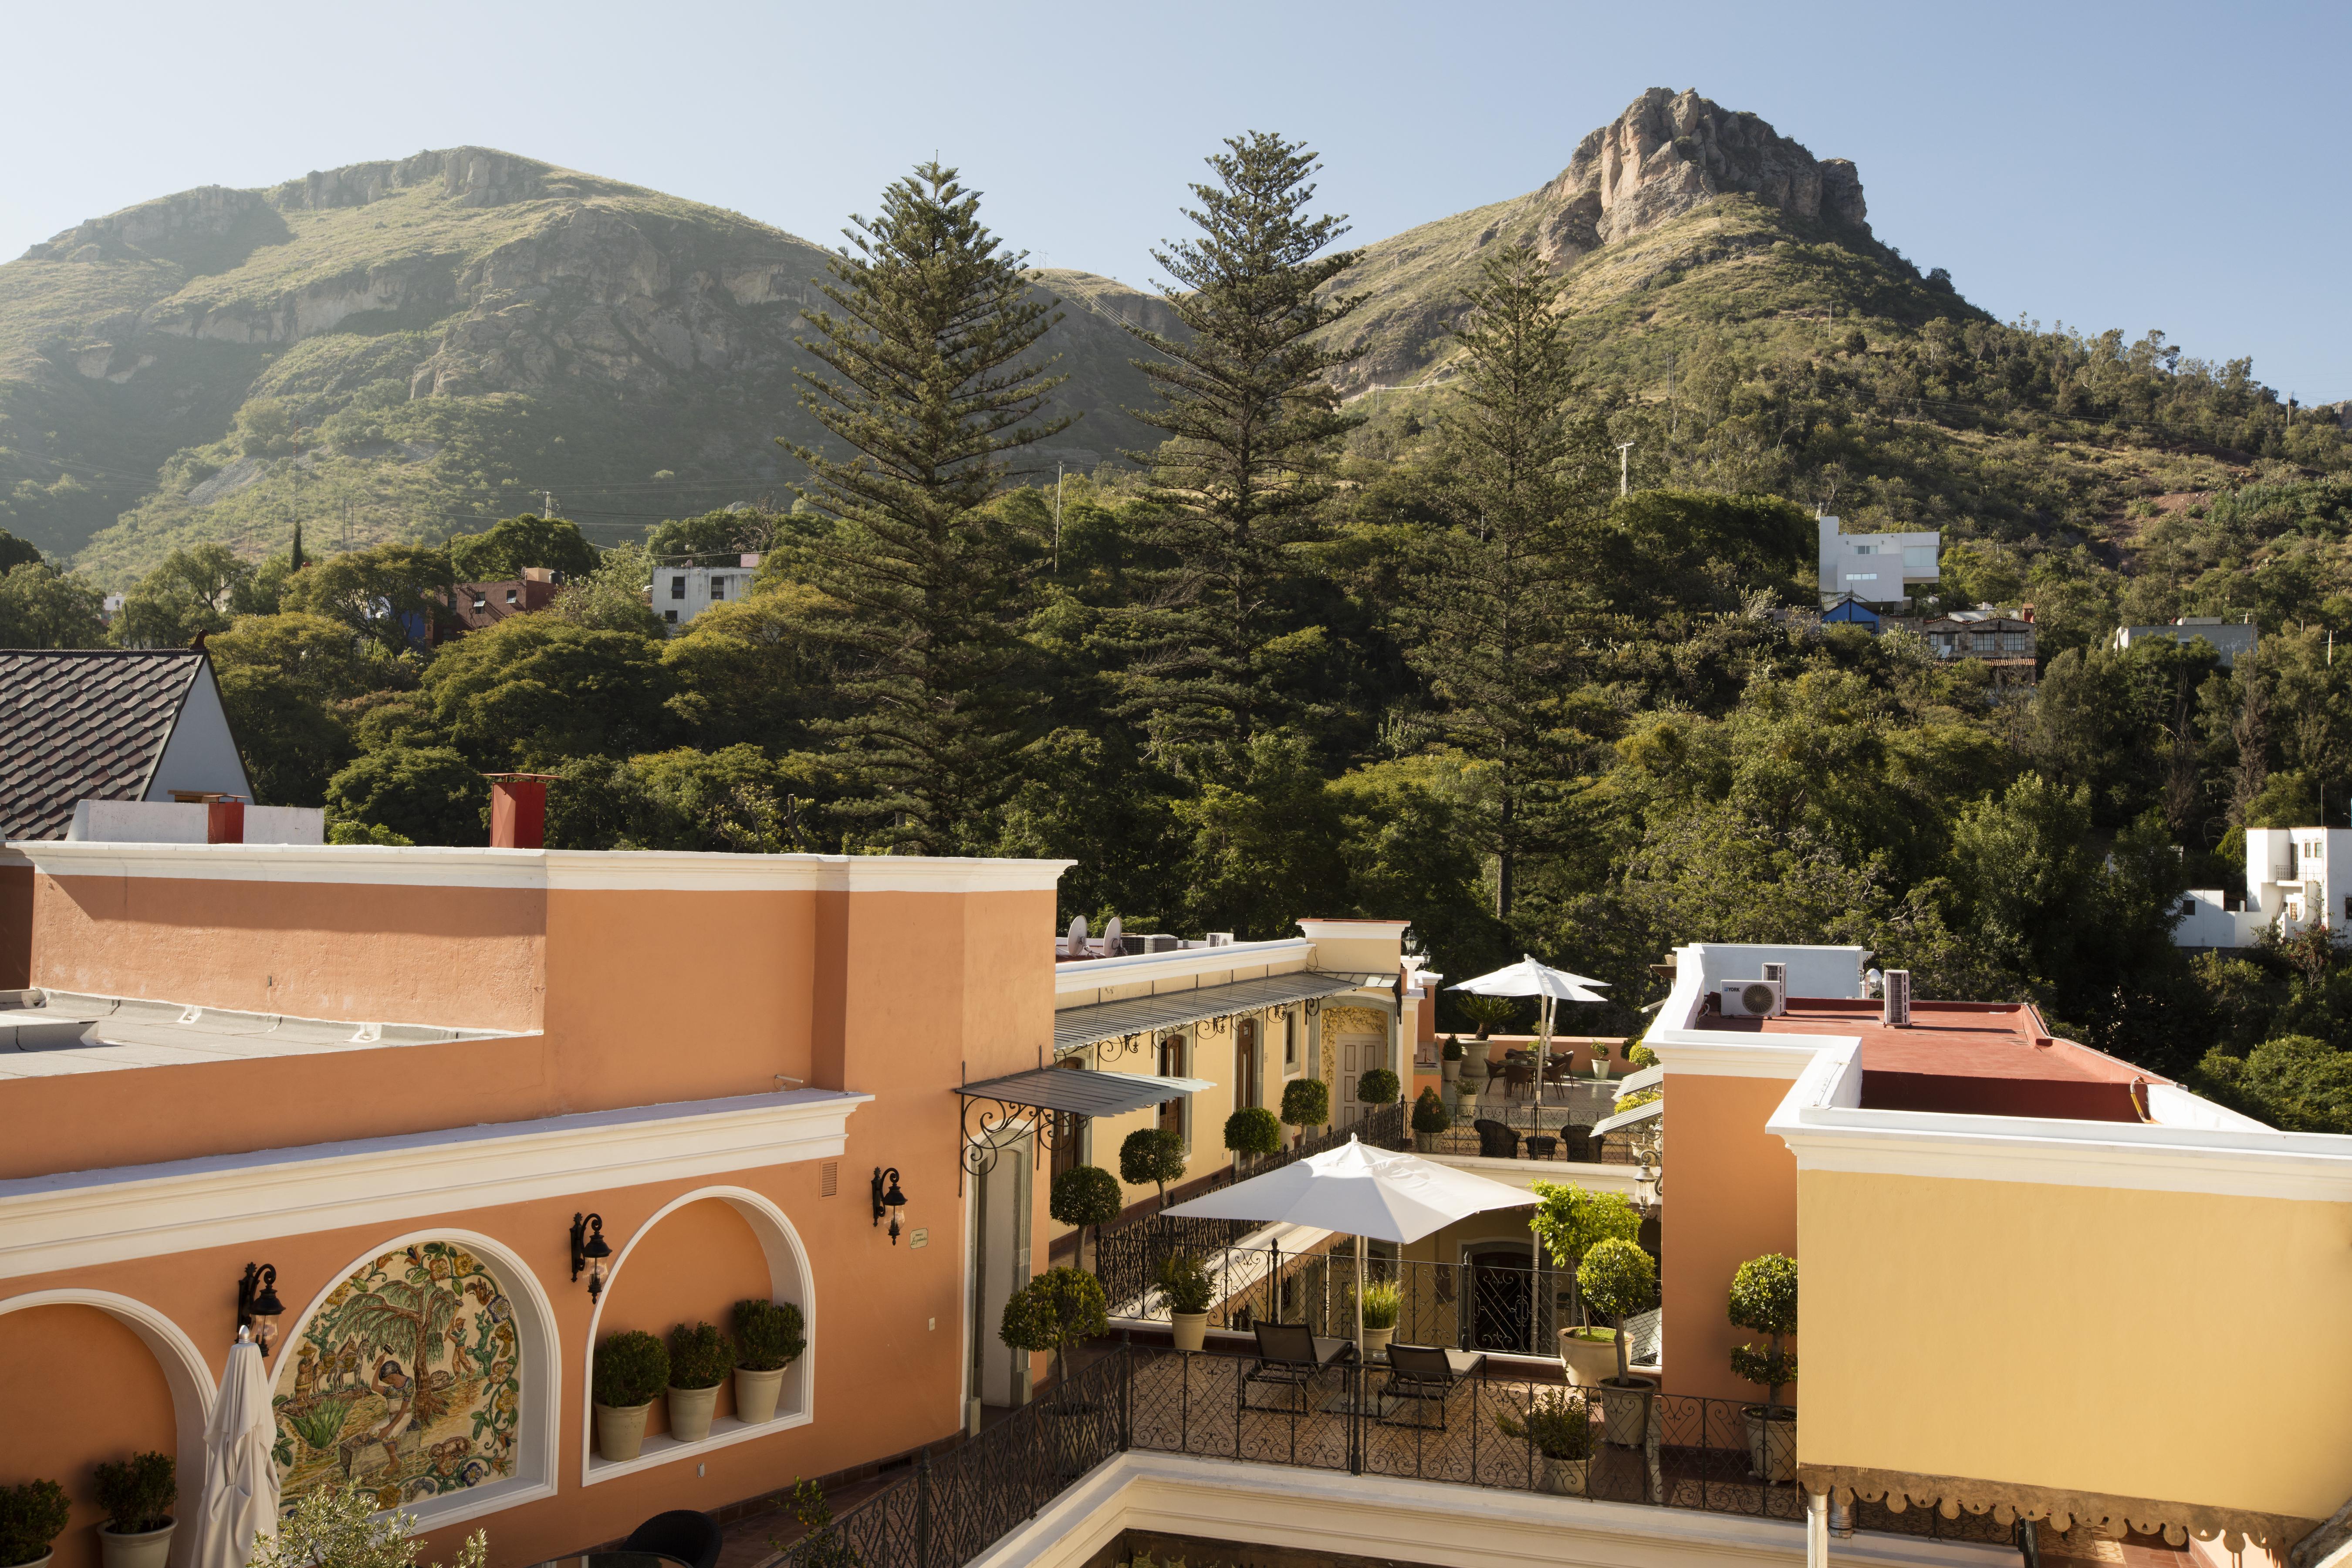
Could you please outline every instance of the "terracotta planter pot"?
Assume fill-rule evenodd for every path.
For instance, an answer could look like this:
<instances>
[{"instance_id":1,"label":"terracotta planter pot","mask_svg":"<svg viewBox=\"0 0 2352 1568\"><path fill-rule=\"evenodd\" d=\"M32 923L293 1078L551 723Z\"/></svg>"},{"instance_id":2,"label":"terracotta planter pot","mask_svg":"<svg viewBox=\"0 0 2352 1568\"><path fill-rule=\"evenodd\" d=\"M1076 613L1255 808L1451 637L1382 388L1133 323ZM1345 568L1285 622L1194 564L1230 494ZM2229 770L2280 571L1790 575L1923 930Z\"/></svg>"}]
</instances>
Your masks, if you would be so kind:
<instances>
[{"instance_id":1,"label":"terracotta planter pot","mask_svg":"<svg viewBox=\"0 0 2352 1568\"><path fill-rule=\"evenodd\" d=\"M1171 1329L1173 1347L1180 1352L1198 1352L1203 1348L1208 1319L1207 1312L1171 1312Z\"/></svg>"},{"instance_id":2,"label":"terracotta planter pot","mask_svg":"<svg viewBox=\"0 0 2352 1568\"><path fill-rule=\"evenodd\" d=\"M648 1413L652 1405L649 1402L636 1406L614 1407L598 1404L593 1406L598 1453L606 1460L628 1460L639 1458Z\"/></svg>"},{"instance_id":3,"label":"terracotta planter pot","mask_svg":"<svg viewBox=\"0 0 2352 1568\"><path fill-rule=\"evenodd\" d=\"M1535 1490L1547 1494L1567 1496L1583 1496L1589 1493L1590 1459L1563 1459L1539 1455Z\"/></svg>"},{"instance_id":4,"label":"terracotta planter pot","mask_svg":"<svg viewBox=\"0 0 2352 1568\"><path fill-rule=\"evenodd\" d=\"M782 1382L790 1366L770 1370L760 1370L738 1366L733 1373L736 1415L739 1419L748 1424L764 1423L773 1418L780 1395Z\"/></svg>"},{"instance_id":5,"label":"terracotta planter pot","mask_svg":"<svg viewBox=\"0 0 2352 1568\"><path fill-rule=\"evenodd\" d=\"M1598 1383L1602 1409L1604 1441L1622 1447L1636 1447L1645 1444L1655 1383L1650 1379L1630 1377L1621 1381L1612 1375Z\"/></svg>"},{"instance_id":6,"label":"terracotta planter pot","mask_svg":"<svg viewBox=\"0 0 2352 1568\"><path fill-rule=\"evenodd\" d=\"M1794 1479L1797 1472L1797 1430L1795 1412L1783 1406L1768 1416L1764 1405L1748 1405L1743 1411L1753 1474L1768 1483L1783 1483Z\"/></svg>"},{"instance_id":7,"label":"terracotta planter pot","mask_svg":"<svg viewBox=\"0 0 2352 1568\"><path fill-rule=\"evenodd\" d=\"M1575 1329L1564 1329L1559 1331L1559 1356L1570 1381L1579 1386L1591 1387L1615 1376L1617 1372L1617 1355L1614 1338L1597 1340L1580 1338Z\"/></svg>"},{"instance_id":8,"label":"terracotta planter pot","mask_svg":"<svg viewBox=\"0 0 2352 1568\"><path fill-rule=\"evenodd\" d=\"M119 1533L105 1525L99 1528L103 1568L165 1568L175 1521L172 1521L154 1531L134 1533Z\"/></svg>"},{"instance_id":9,"label":"terracotta planter pot","mask_svg":"<svg viewBox=\"0 0 2352 1568\"><path fill-rule=\"evenodd\" d=\"M667 1394L670 1436L678 1442L698 1442L709 1435L719 1388L714 1385L709 1388L692 1389L668 1388Z\"/></svg>"},{"instance_id":10,"label":"terracotta planter pot","mask_svg":"<svg viewBox=\"0 0 2352 1568\"><path fill-rule=\"evenodd\" d=\"M1394 1326L1377 1328L1367 1325L1363 1331L1363 1352L1369 1365L1377 1358L1384 1357L1396 1331Z\"/></svg>"}]
</instances>

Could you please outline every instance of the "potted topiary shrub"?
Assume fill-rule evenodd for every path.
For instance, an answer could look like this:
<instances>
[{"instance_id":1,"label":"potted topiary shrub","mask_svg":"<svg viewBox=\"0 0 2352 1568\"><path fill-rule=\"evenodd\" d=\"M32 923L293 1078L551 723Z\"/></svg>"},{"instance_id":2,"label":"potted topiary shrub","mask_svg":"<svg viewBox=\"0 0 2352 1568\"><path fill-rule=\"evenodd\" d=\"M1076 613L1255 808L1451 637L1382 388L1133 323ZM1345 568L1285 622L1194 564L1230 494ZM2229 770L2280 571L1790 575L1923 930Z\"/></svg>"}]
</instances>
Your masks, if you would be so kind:
<instances>
[{"instance_id":1,"label":"potted topiary shrub","mask_svg":"<svg viewBox=\"0 0 2352 1568\"><path fill-rule=\"evenodd\" d=\"M670 1371L667 1353L659 1339L641 1331L625 1331L608 1336L597 1346L593 1360L592 1395L598 1451L608 1460L632 1460L639 1456L650 1405L668 1384Z\"/></svg>"},{"instance_id":2,"label":"potted topiary shrub","mask_svg":"<svg viewBox=\"0 0 2352 1568\"><path fill-rule=\"evenodd\" d=\"M1585 1304L1611 1320L1616 1373L1600 1383L1605 1439L1629 1447L1642 1445L1646 1436L1654 1380L1633 1376L1628 1362L1623 1320L1650 1308L1657 1293L1655 1262L1633 1240L1610 1237L1589 1248L1577 1270L1578 1287Z\"/></svg>"},{"instance_id":3,"label":"potted topiary shrub","mask_svg":"<svg viewBox=\"0 0 2352 1568\"><path fill-rule=\"evenodd\" d=\"M1130 1185L1153 1185L1157 1188L1160 1206L1165 1208L1167 1184L1182 1179L1186 1169L1186 1155L1182 1137L1172 1128L1150 1127L1135 1130L1122 1142L1119 1158L1121 1178Z\"/></svg>"},{"instance_id":4,"label":"potted topiary shrub","mask_svg":"<svg viewBox=\"0 0 2352 1568\"><path fill-rule=\"evenodd\" d=\"M704 1321L690 1328L680 1322L670 1331L668 1352L669 1374L667 1394L670 1436L678 1442L698 1442L709 1435L719 1387L728 1380L736 1361L736 1350L727 1332Z\"/></svg>"},{"instance_id":5,"label":"potted topiary shrub","mask_svg":"<svg viewBox=\"0 0 2352 1568\"><path fill-rule=\"evenodd\" d=\"M750 1425L772 1420L786 1369L806 1350L802 1311L795 1304L762 1299L748 1299L735 1302L730 1314L736 1352L733 1377L736 1418Z\"/></svg>"},{"instance_id":6,"label":"potted topiary shrub","mask_svg":"<svg viewBox=\"0 0 2352 1568\"><path fill-rule=\"evenodd\" d=\"M1402 1299L1399 1286L1393 1282L1377 1281L1367 1285L1362 1293L1363 1354L1367 1359L1384 1354L1393 1338L1401 1312Z\"/></svg>"},{"instance_id":7,"label":"potted topiary shrub","mask_svg":"<svg viewBox=\"0 0 2352 1568\"><path fill-rule=\"evenodd\" d=\"M1507 1408L1496 1413L1496 1426L1507 1438L1531 1443L1540 1462L1537 1471L1536 1490L1555 1495L1585 1495L1589 1489L1589 1471L1593 1439L1590 1414L1580 1392L1559 1390L1537 1392L1524 1415Z\"/></svg>"},{"instance_id":8,"label":"potted topiary shrub","mask_svg":"<svg viewBox=\"0 0 2352 1568\"><path fill-rule=\"evenodd\" d=\"M1538 1181L1531 1187L1539 1201L1529 1223L1557 1268L1570 1273L1572 1324L1559 1331L1559 1344L1563 1365L1572 1382L1591 1387L1613 1374L1616 1365L1614 1330L1586 1327L1576 1271L1589 1249L1605 1239L1617 1238L1630 1241L1639 1235L1641 1213L1621 1194L1588 1191L1572 1184Z\"/></svg>"},{"instance_id":9,"label":"potted topiary shrub","mask_svg":"<svg viewBox=\"0 0 2352 1568\"><path fill-rule=\"evenodd\" d=\"M1401 1094L1401 1086L1398 1075L1386 1068L1373 1068L1360 1074L1357 1087L1357 1100L1366 1107L1385 1106L1397 1101Z\"/></svg>"},{"instance_id":10,"label":"potted topiary shrub","mask_svg":"<svg viewBox=\"0 0 2352 1568\"><path fill-rule=\"evenodd\" d=\"M1729 1289L1728 1314L1733 1325L1769 1336L1766 1350L1745 1344L1732 1348L1729 1363L1737 1375L1768 1389L1765 1405L1746 1406L1743 1411L1754 1474L1769 1484L1790 1480L1796 1473L1796 1412L1780 1402L1781 1388L1798 1380L1797 1357L1784 1343L1798 1329L1798 1267L1795 1258L1775 1253L1746 1261L1737 1269Z\"/></svg>"},{"instance_id":11,"label":"potted topiary shrub","mask_svg":"<svg viewBox=\"0 0 2352 1568\"><path fill-rule=\"evenodd\" d=\"M1058 1267L1034 1278L1008 1299L1000 1324L1000 1341L1016 1352L1052 1353L1055 1394L1045 1407L1048 1424L1060 1473L1068 1478L1091 1468L1085 1422L1075 1419L1091 1413L1089 1407L1067 1394L1066 1352L1089 1338L1108 1331L1107 1300L1101 1284L1093 1276L1068 1267Z\"/></svg>"},{"instance_id":12,"label":"potted topiary shrub","mask_svg":"<svg viewBox=\"0 0 2352 1568\"><path fill-rule=\"evenodd\" d=\"M1416 1150L1423 1154L1437 1152L1441 1146L1442 1135L1451 1128L1452 1120L1435 1088L1424 1088L1417 1098L1412 1112L1412 1126Z\"/></svg>"},{"instance_id":13,"label":"potted topiary shrub","mask_svg":"<svg viewBox=\"0 0 2352 1568\"><path fill-rule=\"evenodd\" d=\"M1235 1154L1237 1167L1244 1166L1249 1159L1271 1155L1279 1152L1281 1142L1280 1124L1273 1112L1262 1107L1247 1107L1236 1110L1228 1117L1223 1131L1224 1146Z\"/></svg>"},{"instance_id":14,"label":"potted topiary shrub","mask_svg":"<svg viewBox=\"0 0 2352 1568\"><path fill-rule=\"evenodd\" d=\"M1082 1248L1087 1227L1093 1227L1099 1268L1099 1226L1117 1221L1123 1208L1123 1194L1118 1180L1108 1172L1097 1166L1080 1164L1065 1171L1054 1178L1049 1197L1049 1213L1055 1221L1077 1227Z\"/></svg>"},{"instance_id":15,"label":"potted topiary shrub","mask_svg":"<svg viewBox=\"0 0 2352 1568\"><path fill-rule=\"evenodd\" d=\"M1194 1253L1179 1251L1163 1258L1156 1277L1156 1289L1171 1312L1173 1347L1180 1352L1198 1352L1203 1348L1208 1313L1213 1300L1214 1284L1202 1258Z\"/></svg>"},{"instance_id":16,"label":"potted topiary shrub","mask_svg":"<svg viewBox=\"0 0 2352 1568\"><path fill-rule=\"evenodd\" d=\"M12 1486L0 1486L0 1568L16 1568L20 1565L42 1568L51 1560L53 1543L69 1522L70 1504L62 1486L52 1479L34 1479Z\"/></svg>"},{"instance_id":17,"label":"potted topiary shrub","mask_svg":"<svg viewBox=\"0 0 2352 1568\"><path fill-rule=\"evenodd\" d=\"M95 1471L95 1500L107 1517L99 1531L104 1568L164 1568L175 1522L170 1515L176 1498L175 1463L172 1457L157 1452L140 1452L124 1461L100 1463Z\"/></svg>"},{"instance_id":18,"label":"potted topiary shrub","mask_svg":"<svg viewBox=\"0 0 2352 1568\"><path fill-rule=\"evenodd\" d=\"M1457 1037L1448 1036L1442 1041L1440 1052L1441 1083L1444 1089L1450 1091L1457 1082L1465 1055L1464 1047Z\"/></svg>"},{"instance_id":19,"label":"potted topiary shrub","mask_svg":"<svg viewBox=\"0 0 2352 1568\"><path fill-rule=\"evenodd\" d=\"M1303 1078L1286 1083L1279 1115L1283 1123L1299 1131L1302 1137L1305 1129L1327 1124L1329 1119L1329 1087L1318 1079Z\"/></svg>"}]
</instances>

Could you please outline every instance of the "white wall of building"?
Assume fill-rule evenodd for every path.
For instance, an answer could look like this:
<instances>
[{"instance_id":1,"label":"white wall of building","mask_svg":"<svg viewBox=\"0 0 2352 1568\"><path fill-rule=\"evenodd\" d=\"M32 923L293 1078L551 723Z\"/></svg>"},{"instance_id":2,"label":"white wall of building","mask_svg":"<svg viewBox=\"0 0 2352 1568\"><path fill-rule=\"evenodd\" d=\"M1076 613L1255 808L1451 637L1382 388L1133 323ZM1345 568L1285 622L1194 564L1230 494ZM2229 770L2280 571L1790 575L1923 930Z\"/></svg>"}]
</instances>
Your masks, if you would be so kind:
<instances>
[{"instance_id":1,"label":"white wall of building","mask_svg":"<svg viewBox=\"0 0 2352 1568\"><path fill-rule=\"evenodd\" d=\"M1940 570L1940 533L1934 531L1873 533L1843 533L1839 518L1823 516L1817 520L1820 549L1819 588L1825 602L1848 592L1865 603L1891 603L1903 599L1912 587L1938 581Z\"/></svg>"},{"instance_id":2,"label":"white wall of building","mask_svg":"<svg viewBox=\"0 0 2352 1568\"><path fill-rule=\"evenodd\" d=\"M740 564L714 566L658 566L654 569L649 604L655 614L673 627L685 626L714 603L722 603L748 596L761 557L757 554L745 554Z\"/></svg>"},{"instance_id":3,"label":"white wall of building","mask_svg":"<svg viewBox=\"0 0 2352 1568\"><path fill-rule=\"evenodd\" d=\"M2245 832L2245 906L2242 911L2227 910L2221 889L2192 889L2189 896L2188 912L2173 931L2176 945L2198 947L2238 947L2251 944L2273 924L2285 935L2315 924L2338 931L2352 930L2352 828L2304 827L2249 829Z\"/></svg>"},{"instance_id":4,"label":"white wall of building","mask_svg":"<svg viewBox=\"0 0 2352 1568\"><path fill-rule=\"evenodd\" d=\"M207 660L200 665L143 798L150 802L170 802L173 791L215 793L251 800L253 790L236 747Z\"/></svg>"}]
</instances>

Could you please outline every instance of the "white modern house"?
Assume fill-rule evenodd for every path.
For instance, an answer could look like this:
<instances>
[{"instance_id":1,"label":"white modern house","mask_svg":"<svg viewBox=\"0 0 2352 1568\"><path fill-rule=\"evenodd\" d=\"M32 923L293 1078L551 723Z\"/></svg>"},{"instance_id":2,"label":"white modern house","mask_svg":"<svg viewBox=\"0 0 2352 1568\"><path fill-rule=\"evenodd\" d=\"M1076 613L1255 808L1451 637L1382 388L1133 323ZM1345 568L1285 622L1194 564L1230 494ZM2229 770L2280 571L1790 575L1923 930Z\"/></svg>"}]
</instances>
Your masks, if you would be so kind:
<instances>
[{"instance_id":1,"label":"white modern house","mask_svg":"<svg viewBox=\"0 0 2352 1568\"><path fill-rule=\"evenodd\" d=\"M2231 669L2237 658L2253 653L2260 635L2248 616L2242 623L2229 623L2219 617L2184 617L2169 624L2119 626L2114 634L2113 647L2118 650L2127 649L2133 643L2160 638L2185 645L2200 638L2212 646L2219 655L2219 668Z\"/></svg>"},{"instance_id":2,"label":"white modern house","mask_svg":"<svg viewBox=\"0 0 2352 1568\"><path fill-rule=\"evenodd\" d=\"M2275 925L2286 935L2315 924L2340 931L2352 925L2352 828L2250 828L2245 833L2246 886L2243 909L2231 910L2223 889L2194 889L2188 895L2187 914L2174 931L2175 944L2190 947L2242 947L2254 942L2263 930ZM2347 867L2347 876L2335 876L2334 866Z\"/></svg>"},{"instance_id":3,"label":"white modern house","mask_svg":"<svg viewBox=\"0 0 2352 1568\"><path fill-rule=\"evenodd\" d=\"M712 605L748 596L763 556L758 552L744 552L734 564L705 565L657 565L653 573L650 593L651 608L670 626L678 626L689 622Z\"/></svg>"},{"instance_id":4,"label":"white modern house","mask_svg":"<svg viewBox=\"0 0 2352 1568\"><path fill-rule=\"evenodd\" d=\"M1939 579L1940 532L1934 531L1872 533L1845 533L1837 517L1821 516L1816 520L1819 531L1819 590L1825 608L1844 595L1867 605L1892 605L1903 602L1915 585L1931 584Z\"/></svg>"}]
</instances>

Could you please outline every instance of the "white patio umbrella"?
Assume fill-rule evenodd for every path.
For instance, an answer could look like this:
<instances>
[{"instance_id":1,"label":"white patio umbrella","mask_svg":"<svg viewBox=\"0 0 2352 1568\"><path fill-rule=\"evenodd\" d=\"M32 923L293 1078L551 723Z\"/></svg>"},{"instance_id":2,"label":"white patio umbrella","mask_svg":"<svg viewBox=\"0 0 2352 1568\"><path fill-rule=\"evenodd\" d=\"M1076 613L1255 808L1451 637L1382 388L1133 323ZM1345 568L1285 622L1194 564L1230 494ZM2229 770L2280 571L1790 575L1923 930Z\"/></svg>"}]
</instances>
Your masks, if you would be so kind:
<instances>
[{"instance_id":1,"label":"white patio umbrella","mask_svg":"<svg viewBox=\"0 0 2352 1568\"><path fill-rule=\"evenodd\" d=\"M1536 1083L1538 1106L1542 1106L1545 1088L1543 1078L1552 1037L1555 1005L1561 1000L1597 1004L1606 1000L1590 987L1606 987L1608 984L1559 970L1524 955L1520 963L1455 984L1446 989L1485 995L1539 996L1540 1040Z\"/></svg>"},{"instance_id":2,"label":"white patio umbrella","mask_svg":"<svg viewBox=\"0 0 2352 1568\"><path fill-rule=\"evenodd\" d=\"M278 1529L279 1485L271 1450L276 1437L276 1419L261 1351L246 1329L240 1328L206 1431L205 1468L194 1568L247 1568L257 1536Z\"/></svg>"},{"instance_id":3,"label":"white patio umbrella","mask_svg":"<svg viewBox=\"0 0 2352 1568\"><path fill-rule=\"evenodd\" d=\"M1365 1244L1368 1237L1407 1245L1471 1215L1503 1208L1531 1206L1538 1201L1533 1193L1405 1153L1375 1149L1352 1137L1347 1144L1168 1209L1171 1215L1294 1224L1353 1235L1356 1247L1355 1342L1359 1364L1363 1361L1362 1291L1365 1281Z\"/></svg>"}]
</instances>

